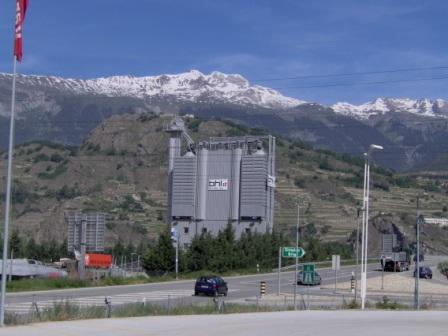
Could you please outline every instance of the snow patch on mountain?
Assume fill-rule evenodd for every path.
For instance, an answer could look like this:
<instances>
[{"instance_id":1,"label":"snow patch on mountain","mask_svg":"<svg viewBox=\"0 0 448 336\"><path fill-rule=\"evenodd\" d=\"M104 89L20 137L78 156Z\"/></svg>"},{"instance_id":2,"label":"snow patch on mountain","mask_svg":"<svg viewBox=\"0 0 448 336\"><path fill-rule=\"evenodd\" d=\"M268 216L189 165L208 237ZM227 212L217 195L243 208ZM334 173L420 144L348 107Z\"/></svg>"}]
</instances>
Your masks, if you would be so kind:
<instances>
[{"instance_id":1,"label":"snow patch on mountain","mask_svg":"<svg viewBox=\"0 0 448 336\"><path fill-rule=\"evenodd\" d=\"M145 99L167 96L183 101L197 102L201 101L210 102L223 102L269 108L279 108L283 109L291 108L307 102L284 96L276 90L257 85L251 85L245 78L238 74L226 74L216 71L206 75L195 69L185 73L177 74L168 74L157 76L136 77L130 76L116 76L84 80L76 79L66 79L48 76L18 76L18 83L27 86L42 86L57 90L70 91L77 94L95 94L113 97L132 97Z\"/></svg>"},{"instance_id":2,"label":"snow patch on mountain","mask_svg":"<svg viewBox=\"0 0 448 336\"><path fill-rule=\"evenodd\" d=\"M355 105L344 102L340 102L333 105L330 107L337 113L359 119L368 119L369 116L394 112L406 112L428 117L444 117L448 118L448 103L441 99L432 100L428 99L390 98L378 98L374 100L360 105Z\"/></svg>"}]
</instances>

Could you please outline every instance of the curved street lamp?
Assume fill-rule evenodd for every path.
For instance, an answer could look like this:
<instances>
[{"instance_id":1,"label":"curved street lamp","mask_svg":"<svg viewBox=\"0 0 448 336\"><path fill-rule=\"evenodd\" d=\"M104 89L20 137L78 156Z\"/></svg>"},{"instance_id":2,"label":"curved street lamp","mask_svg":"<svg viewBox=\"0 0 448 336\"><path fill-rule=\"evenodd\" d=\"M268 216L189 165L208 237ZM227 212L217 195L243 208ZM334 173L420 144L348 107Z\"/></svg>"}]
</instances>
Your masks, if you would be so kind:
<instances>
[{"instance_id":1,"label":"curved street lamp","mask_svg":"<svg viewBox=\"0 0 448 336\"><path fill-rule=\"evenodd\" d=\"M384 148L380 145L370 144L368 151L364 155L365 160L364 171L363 201L363 209L362 226L361 259L361 309L365 309L365 304L367 289L367 276L368 244L368 229L369 207L370 179L370 159L371 155L374 150L381 150Z\"/></svg>"}]
</instances>

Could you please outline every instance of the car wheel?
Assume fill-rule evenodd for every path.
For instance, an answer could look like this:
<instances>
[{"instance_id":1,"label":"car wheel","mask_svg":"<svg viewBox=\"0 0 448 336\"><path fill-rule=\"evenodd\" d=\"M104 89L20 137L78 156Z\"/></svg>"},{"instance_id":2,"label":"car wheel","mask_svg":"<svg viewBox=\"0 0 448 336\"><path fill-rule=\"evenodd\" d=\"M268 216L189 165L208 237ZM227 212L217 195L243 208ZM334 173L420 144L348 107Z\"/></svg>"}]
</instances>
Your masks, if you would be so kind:
<instances>
[{"instance_id":1,"label":"car wheel","mask_svg":"<svg viewBox=\"0 0 448 336\"><path fill-rule=\"evenodd\" d=\"M197 292L196 290L194 293L195 296L198 296L199 294L198 290Z\"/></svg>"},{"instance_id":2,"label":"car wheel","mask_svg":"<svg viewBox=\"0 0 448 336\"><path fill-rule=\"evenodd\" d=\"M229 291L226 291L222 294L225 296L227 296L228 292Z\"/></svg>"}]
</instances>

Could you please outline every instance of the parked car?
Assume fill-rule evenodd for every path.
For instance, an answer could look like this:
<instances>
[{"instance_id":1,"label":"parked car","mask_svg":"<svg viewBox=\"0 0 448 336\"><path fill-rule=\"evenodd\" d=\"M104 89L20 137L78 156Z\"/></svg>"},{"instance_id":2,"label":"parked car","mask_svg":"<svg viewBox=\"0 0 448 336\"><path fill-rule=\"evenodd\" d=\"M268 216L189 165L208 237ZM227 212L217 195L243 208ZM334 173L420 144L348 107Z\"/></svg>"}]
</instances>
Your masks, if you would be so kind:
<instances>
[{"instance_id":1,"label":"parked car","mask_svg":"<svg viewBox=\"0 0 448 336\"><path fill-rule=\"evenodd\" d=\"M301 271L299 271L297 277L297 285L321 285L322 279L320 275L316 272L314 272L314 282L312 283L303 283L303 272Z\"/></svg>"},{"instance_id":2,"label":"parked car","mask_svg":"<svg viewBox=\"0 0 448 336\"><path fill-rule=\"evenodd\" d=\"M216 296L220 295L227 296L228 291L228 287L226 282L220 277L215 275L208 275L206 276L201 276L196 280L194 292L195 295L206 294L204 295Z\"/></svg>"},{"instance_id":3,"label":"parked car","mask_svg":"<svg viewBox=\"0 0 448 336\"><path fill-rule=\"evenodd\" d=\"M419 278L432 279L432 270L427 266L420 266L419 269ZM416 269L414 272L414 277L416 277Z\"/></svg>"}]
</instances>

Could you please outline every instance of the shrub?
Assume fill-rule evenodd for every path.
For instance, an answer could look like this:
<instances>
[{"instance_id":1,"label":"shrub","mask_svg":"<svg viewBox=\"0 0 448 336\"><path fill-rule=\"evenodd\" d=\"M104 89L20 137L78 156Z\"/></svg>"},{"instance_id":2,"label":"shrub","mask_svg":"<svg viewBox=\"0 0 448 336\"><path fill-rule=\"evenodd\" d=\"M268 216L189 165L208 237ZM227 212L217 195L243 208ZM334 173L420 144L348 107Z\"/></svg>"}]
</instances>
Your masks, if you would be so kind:
<instances>
[{"instance_id":1,"label":"shrub","mask_svg":"<svg viewBox=\"0 0 448 336\"><path fill-rule=\"evenodd\" d=\"M323 170L333 171L334 169L330 163L329 162L327 158L325 157L324 159L320 160L318 167Z\"/></svg>"},{"instance_id":2,"label":"shrub","mask_svg":"<svg viewBox=\"0 0 448 336\"><path fill-rule=\"evenodd\" d=\"M50 160L50 161L55 162L60 162L64 160L64 159L60 154L56 153L55 153L51 155Z\"/></svg>"},{"instance_id":3,"label":"shrub","mask_svg":"<svg viewBox=\"0 0 448 336\"><path fill-rule=\"evenodd\" d=\"M114 149L116 148L110 148L106 150L105 153L105 154L109 156L113 156L117 154L116 150Z\"/></svg>"},{"instance_id":4,"label":"shrub","mask_svg":"<svg viewBox=\"0 0 448 336\"><path fill-rule=\"evenodd\" d=\"M41 153L37 155L33 158L33 162L36 163L43 161L50 161L50 157L44 153Z\"/></svg>"},{"instance_id":5,"label":"shrub","mask_svg":"<svg viewBox=\"0 0 448 336\"><path fill-rule=\"evenodd\" d=\"M61 189L56 192L56 195L55 195L58 200L65 199L71 199L81 195L80 191L75 187L69 187L66 185L64 185Z\"/></svg>"},{"instance_id":6,"label":"shrub","mask_svg":"<svg viewBox=\"0 0 448 336\"><path fill-rule=\"evenodd\" d=\"M306 186L305 181L304 179L296 178L294 180L294 185L300 188L305 188Z\"/></svg>"},{"instance_id":7,"label":"shrub","mask_svg":"<svg viewBox=\"0 0 448 336\"><path fill-rule=\"evenodd\" d=\"M387 296L383 296L382 301L377 302L375 306L378 309L380 309L397 310L410 308L408 306L401 304L397 303L396 301L392 302L390 300Z\"/></svg>"},{"instance_id":8,"label":"shrub","mask_svg":"<svg viewBox=\"0 0 448 336\"><path fill-rule=\"evenodd\" d=\"M42 172L38 174L38 177L44 179L53 179L67 171L67 167L63 164L59 164L53 172Z\"/></svg>"}]
</instances>

